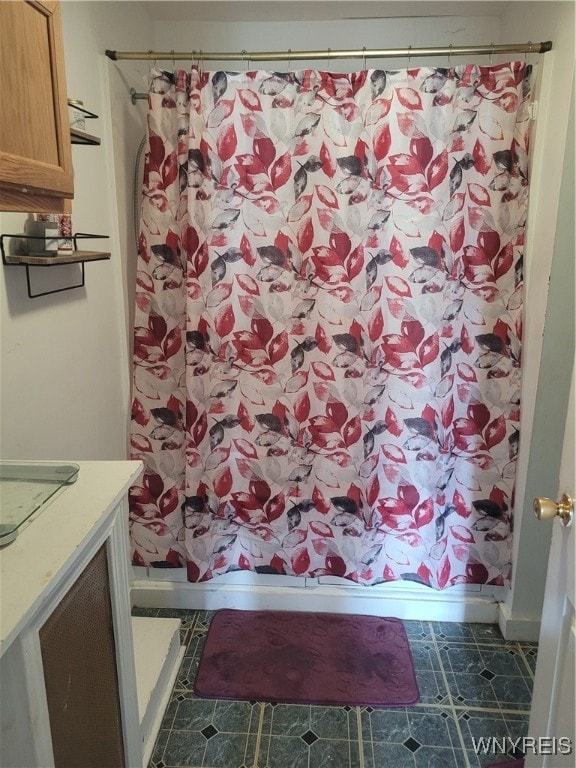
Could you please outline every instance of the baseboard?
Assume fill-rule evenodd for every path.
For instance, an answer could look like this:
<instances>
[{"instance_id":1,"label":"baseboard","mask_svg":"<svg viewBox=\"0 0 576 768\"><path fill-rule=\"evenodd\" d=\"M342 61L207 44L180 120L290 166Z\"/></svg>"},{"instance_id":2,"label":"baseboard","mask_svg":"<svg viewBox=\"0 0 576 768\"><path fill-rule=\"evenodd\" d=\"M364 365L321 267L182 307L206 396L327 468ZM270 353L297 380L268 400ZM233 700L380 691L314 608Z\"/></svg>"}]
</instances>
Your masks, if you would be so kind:
<instances>
[{"instance_id":1,"label":"baseboard","mask_svg":"<svg viewBox=\"0 0 576 768\"><path fill-rule=\"evenodd\" d=\"M288 584L275 584L280 577L258 577L240 576L239 581L214 579L201 584L166 578L155 580L152 573L147 579L137 578L132 582L132 605L145 608L174 608L194 610L214 610L223 609L309 611L388 616L409 620L498 623L500 599L493 590L484 595L481 587L459 588L437 591L418 584L398 582L370 587L347 584L323 583L319 580L291 579Z\"/></svg>"},{"instance_id":2,"label":"baseboard","mask_svg":"<svg viewBox=\"0 0 576 768\"><path fill-rule=\"evenodd\" d=\"M515 641L525 641L536 642L539 640L540 628L540 617L532 617L513 615L507 603L503 602L499 604L498 623L503 636L506 640Z\"/></svg>"}]
</instances>

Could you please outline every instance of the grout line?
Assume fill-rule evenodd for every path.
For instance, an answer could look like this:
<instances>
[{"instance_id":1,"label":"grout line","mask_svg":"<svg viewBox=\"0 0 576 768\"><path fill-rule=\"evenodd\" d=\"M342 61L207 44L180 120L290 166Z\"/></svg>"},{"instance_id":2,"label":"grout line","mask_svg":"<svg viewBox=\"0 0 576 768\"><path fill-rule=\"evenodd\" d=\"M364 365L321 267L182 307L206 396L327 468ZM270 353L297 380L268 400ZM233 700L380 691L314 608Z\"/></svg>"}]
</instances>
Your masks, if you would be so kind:
<instances>
[{"instance_id":1,"label":"grout line","mask_svg":"<svg viewBox=\"0 0 576 768\"><path fill-rule=\"evenodd\" d=\"M489 649L496 651L506 651L512 649L517 650L518 643L511 641L505 641L497 638L495 643L488 640L484 640L453 638L436 638L437 642L442 644L446 644L450 646L471 646L485 651ZM421 643L425 643L429 640L418 638L409 638L410 642Z\"/></svg>"},{"instance_id":2,"label":"grout line","mask_svg":"<svg viewBox=\"0 0 576 768\"><path fill-rule=\"evenodd\" d=\"M535 677L534 673L529 663L526 655L525 654L524 650L520 645L519 647L519 651L522 658L524 664L528 671L531 680L534 681Z\"/></svg>"},{"instance_id":3,"label":"grout line","mask_svg":"<svg viewBox=\"0 0 576 768\"><path fill-rule=\"evenodd\" d=\"M420 703L412 705L414 708L447 710L451 712L464 710L467 711L490 712L503 714L524 715L529 714L530 710L504 709L497 706L492 707L488 706L484 707L475 706L464 704L459 704Z\"/></svg>"},{"instance_id":4,"label":"grout line","mask_svg":"<svg viewBox=\"0 0 576 768\"><path fill-rule=\"evenodd\" d=\"M260 748L262 734L262 730L264 717L265 704L262 702L257 702L260 709L258 725L255 747L254 758L253 764L252 768L258 768L258 759Z\"/></svg>"},{"instance_id":5,"label":"grout line","mask_svg":"<svg viewBox=\"0 0 576 768\"><path fill-rule=\"evenodd\" d=\"M361 709L358 705L355 709L356 709L356 716L357 730L358 742L359 764L359 768L365 768L365 764L363 742L362 728L361 715Z\"/></svg>"},{"instance_id":6,"label":"grout line","mask_svg":"<svg viewBox=\"0 0 576 768\"><path fill-rule=\"evenodd\" d=\"M189 628L191 635L193 634L195 628L198 621L199 613L198 611L195 611Z\"/></svg>"},{"instance_id":7,"label":"grout line","mask_svg":"<svg viewBox=\"0 0 576 768\"><path fill-rule=\"evenodd\" d=\"M505 709L498 707L482 707L463 705L454 705L454 709L458 711L465 710L463 711L481 712L485 712L501 714L520 715L530 715L530 709L524 710Z\"/></svg>"},{"instance_id":8,"label":"grout line","mask_svg":"<svg viewBox=\"0 0 576 768\"><path fill-rule=\"evenodd\" d=\"M459 723L459 721L451 690L448 681L442 657L439 651L438 642L431 622L430 624L430 629L432 636L432 641L435 648L440 666L440 670L442 675L445 687L451 707L454 722L460 742L461 747L465 762L465 768L472 768L469 760L465 742ZM452 746L453 751L454 753L454 746Z\"/></svg>"}]
</instances>

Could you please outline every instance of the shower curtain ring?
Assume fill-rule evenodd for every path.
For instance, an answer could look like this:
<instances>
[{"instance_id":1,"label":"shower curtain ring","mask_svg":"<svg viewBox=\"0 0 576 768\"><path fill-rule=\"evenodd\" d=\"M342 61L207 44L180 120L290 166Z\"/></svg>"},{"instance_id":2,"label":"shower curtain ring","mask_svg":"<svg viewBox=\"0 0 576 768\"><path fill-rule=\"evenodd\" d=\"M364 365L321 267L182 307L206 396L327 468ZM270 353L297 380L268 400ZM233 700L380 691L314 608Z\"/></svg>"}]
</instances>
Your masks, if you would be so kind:
<instances>
[{"instance_id":1,"label":"shower curtain ring","mask_svg":"<svg viewBox=\"0 0 576 768\"><path fill-rule=\"evenodd\" d=\"M173 48L171 51L173 68L172 67L172 72L173 78L175 75L176 66L175 61L175 52Z\"/></svg>"},{"instance_id":2,"label":"shower curtain ring","mask_svg":"<svg viewBox=\"0 0 576 768\"><path fill-rule=\"evenodd\" d=\"M244 72L248 71L247 70L247 52L244 48L241 52L242 54L242 59L244 67Z\"/></svg>"},{"instance_id":3,"label":"shower curtain ring","mask_svg":"<svg viewBox=\"0 0 576 768\"><path fill-rule=\"evenodd\" d=\"M412 47L413 46L409 45L408 50L408 60L407 64L409 68L410 67L411 57L411 51Z\"/></svg>"},{"instance_id":4,"label":"shower curtain ring","mask_svg":"<svg viewBox=\"0 0 576 768\"><path fill-rule=\"evenodd\" d=\"M448 66L451 67L452 51L452 44L450 44L449 47Z\"/></svg>"},{"instance_id":5,"label":"shower curtain ring","mask_svg":"<svg viewBox=\"0 0 576 768\"><path fill-rule=\"evenodd\" d=\"M151 60L152 58L153 53L153 49L149 49L148 52L148 59ZM153 62L153 67L151 68L156 69L157 67L157 59L158 58L154 57Z\"/></svg>"},{"instance_id":6,"label":"shower curtain ring","mask_svg":"<svg viewBox=\"0 0 576 768\"><path fill-rule=\"evenodd\" d=\"M327 51L327 68L329 71L330 67L330 62L331 52L331 48L328 48Z\"/></svg>"},{"instance_id":7,"label":"shower curtain ring","mask_svg":"<svg viewBox=\"0 0 576 768\"><path fill-rule=\"evenodd\" d=\"M366 47L364 46L362 50L363 50L363 69L366 70Z\"/></svg>"},{"instance_id":8,"label":"shower curtain ring","mask_svg":"<svg viewBox=\"0 0 576 768\"><path fill-rule=\"evenodd\" d=\"M288 50L288 70L290 73L291 69L291 56L292 52L291 48L289 49Z\"/></svg>"},{"instance_id":9,"label":"shower curtain ring","mask_svg":"<svg viewBox=\"0 0 576 768\"><path fill-rule=\"evenodd\" d=\"M494 48L494 44L492 41L491 46L490 56L489 63L491 67L493 64Z\"/></svg>"},{"instance_id":10,"label":"shower curtain ring","mask_svg":"<svg viewBox=\"0 0 576 768\"><path fill-rule=\"evenodd\" d=\"M525 64L527 64L527 56L532 53L532 41L528 41L528 49L527 53L525 50Z\"/></svg>"}]
</instances>

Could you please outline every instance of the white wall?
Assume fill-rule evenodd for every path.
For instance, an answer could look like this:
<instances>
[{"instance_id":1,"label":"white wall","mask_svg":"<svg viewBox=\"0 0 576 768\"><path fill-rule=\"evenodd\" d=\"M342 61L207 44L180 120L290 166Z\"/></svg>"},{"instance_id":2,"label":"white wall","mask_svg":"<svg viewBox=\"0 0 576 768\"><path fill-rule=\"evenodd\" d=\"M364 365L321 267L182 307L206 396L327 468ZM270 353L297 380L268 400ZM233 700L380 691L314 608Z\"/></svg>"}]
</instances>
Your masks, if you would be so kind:
<instances>
[{"instance_id":1,"label":"white wall","mask_svg":"<svg viewBox=\"0 0 576 768\"><path fill-rule=\"evenodd\" d=\"M551 272L559 276L571 274L566 260L574 261L574 220L573 197L561 193L561 182L567 156L567 132L574 77L574 2L514 2L502 20L502 35L530 40L552 39L554 50L542 57L537 93L538 109L532 139L533 148L526 253L525 339L524 345L521 432L515 511L514 568L512 589L503 608L500 622L511 638L517 630L525 637L524 624L532 626L541 613L552 524L536 521L532 513L532 501L535 495L556 497L561 449L571 371L571 354L566 352L566 340L573 337L561 323L573 323L568 313L558 316L554 293L548 294L548 285ZM569 306L574 306L574 286L567 286ZM563 229L556 231L560 220Z\"/></svg>"},{"instance_id":2,"label":"white wall","mask_svg":"<svg viewBox=\"0 0 576 768\"><path fill-rule=\"evenodd\" d=\"M328 49L396 48L406 46L419 47L493 43L499 43L500 32L497 17L470 17L452 16L436 18L428 17L358 20L247 22L209 22L203 21L155 22L155 50L199 50L214 51L327 50L326 61L306 62L293 62L292 69L312 64L315 68L336 71L352 71L363 67L362 59L328 61ZM380 66L387 69L407 66L407 59L373 60L366 62L369 68ZM288 62L250 64L250 68L288 69ZM432 60L425 58L411 61L413 66L431 64ZM225 68L239 70L245 65L241 62L225 64ZM213 70L219 67L218 62L206 62L206 69ZM430 3L430 14L434 13L434 3ZM453 63L463 62L455 57ZM169 62L162 65L169 68Z\"/></svg>"},{"instance_id":3,"label":"white wall","mask_svg":"<svg viewBox=\"0 0 576 768\"><path fill-rule=\"evenodd\" d=\"M126 440L129 409L129 365L127 349L125 273L129 257L127 229L128 215L124 176L117 194L112 139L114 135L119 158L129 166L135 138L143 132L140 121L136 130L126 114L131 106L127 88L122 102L120 82L102 54L105 48L149 48L151 28L145 8L140 3L62 2L63 26L68 95L82 99L86 107L101 117L88 123L87 129L102 139L101 146L74 146L75 194L72 213L74 230L111 235L110 241L93 241L94 250L111 250L112 260L86 264L86 287L37 299L28 299L23 267L4 267L0 276L1 370L0 452L3 458L40 459L118 459L126 457ZM44 290L56 283L63 285L78 279L78 266L33 271L34 291ZM22 232L25 214L1 214L1 232ZM111 113L110 84L114 98Z\"/></svg>"}]
</instances>

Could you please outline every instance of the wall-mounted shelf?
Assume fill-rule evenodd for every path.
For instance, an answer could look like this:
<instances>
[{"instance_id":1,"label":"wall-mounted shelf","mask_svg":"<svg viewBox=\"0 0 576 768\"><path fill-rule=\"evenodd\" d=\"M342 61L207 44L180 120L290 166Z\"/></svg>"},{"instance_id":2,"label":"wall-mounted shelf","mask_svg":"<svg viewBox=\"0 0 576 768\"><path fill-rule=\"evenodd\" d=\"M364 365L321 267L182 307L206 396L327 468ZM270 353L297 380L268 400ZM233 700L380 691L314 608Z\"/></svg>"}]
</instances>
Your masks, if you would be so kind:
<instances>
[{"instance_id":1,"label":"wall-mounted shelf","mask_svg":"<svg viewBox=\"0 0 576 768\"><path fill-rule=\"evenodd\" d=\"M67 264L80 263L91 261L105 260L110 259L111 254L106 252L87 251L80 250L74 251L69 255L63 256L11 255L5 255L4 262L7 265L21 265L45 267L49 267Z\"/></svg>"},{"instance_id":2,"label":"wall-mounted shelf","mask_svg":"<svg viewBox=\"0 0 576 768\"><path fill-rule=\"evenodd\" d=\"M71 144L92 145L100 145L101 139L88 133L70 128Z\"/></svg>"},{"instance_id":3,"label":"wall-mounted shelf","mask_svg":"<svg viewBox=\"0 0 576 768\"><path fill-rule=\"evenodd\" d=\"M78 233L73 236L74 250L68 255L41 255L19 254L5 254L4 239L9 238L28 240L32 236L20 234L6 234L0 235L0 248L3 264L7 266L24 266L26 270L28 297L33 298L83 287L85 283L85 273L84 266L85 262L107 260L111 258L111 254L107 252L78 250L78 240L93 239L107 239L109 236L84 233ZM81 281L76 284L52 290L37 293L33 293L30 278L30 267L37 267L47 268L67 265L72 264L81 264ZM43 239L34 237L33 239Z\"/></svg>"}]
</instances>

